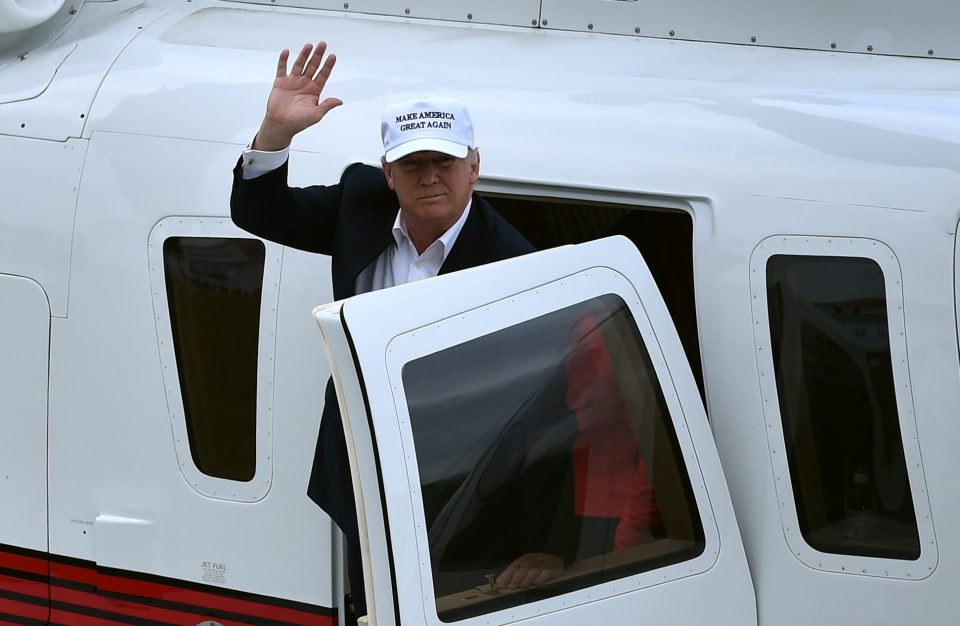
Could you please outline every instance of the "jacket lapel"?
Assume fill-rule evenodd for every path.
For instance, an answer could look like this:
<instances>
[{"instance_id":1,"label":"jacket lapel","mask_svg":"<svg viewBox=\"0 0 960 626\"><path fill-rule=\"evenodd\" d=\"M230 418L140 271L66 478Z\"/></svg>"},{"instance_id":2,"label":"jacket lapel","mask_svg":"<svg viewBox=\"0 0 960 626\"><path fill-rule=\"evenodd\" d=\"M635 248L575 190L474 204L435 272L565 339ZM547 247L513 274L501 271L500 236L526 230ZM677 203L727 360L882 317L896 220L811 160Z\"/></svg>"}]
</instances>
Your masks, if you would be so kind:
<instances>
[{"instance_id":1,"label":"jacket lapel","mask_svg":"<svg viewBox=\"0 0 960 626\"><path fill-rule=\"evenodd\" d=\"M348 239L356 247L343 256L343 265L333 271L343 280L339 287L344 290L345 297L355 295L354 291L356 280L360 273L376 260L386 248L394 243L392 228L397 213L388 211L372 215L370 220L364 220L363 224L355 225L356 235Z\"/></svg>"},{"instance_id":2,"label":"jacket lapel","mask_svg":"<svg viewBox=\"0 0 960 626\"><path fill-rule=\"evenodd\" d=\"M450 252L439 270L439 274L445 274L476 266L484 257L483 245L486 238L484 234L485 213L488 209L486 202L474 193L470 212Z\"/></svg>"}]
</instances>

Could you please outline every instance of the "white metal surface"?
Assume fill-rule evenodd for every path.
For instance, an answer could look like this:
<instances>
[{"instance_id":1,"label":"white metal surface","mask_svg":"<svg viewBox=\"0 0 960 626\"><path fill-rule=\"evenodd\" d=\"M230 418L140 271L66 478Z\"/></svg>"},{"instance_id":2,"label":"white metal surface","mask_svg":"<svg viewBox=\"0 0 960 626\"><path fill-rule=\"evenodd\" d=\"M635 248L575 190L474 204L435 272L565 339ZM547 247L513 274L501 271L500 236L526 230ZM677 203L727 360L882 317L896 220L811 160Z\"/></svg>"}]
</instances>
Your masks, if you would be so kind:
<instances>
[{"instance_id":1,"label":"white metal surface","mask_svg":"<svg viewBox=\"0 0 960 626\"><path fill-rule=\"evenodd\" d=\"M154 563L159 560L162 547L154 523L150 520L106 514L100 514L93 520L92 529L96 561L99 566L120 569L128 569L136 571L145 562Z\"/></svg>"},{"instance_id":2,"label":"white metal surface","mask_svg":"<svg viewBox=\"0 0 960 626\"><path fill-rule=\"evenodd\" d=\"M382 513L384 504L379 487L378 460L374 453L373 438L366 416L364 389L353 361L353 352L341 318L341 301L313 309L324 340L323 345L337 393L341 416L353 416L353 419L345 419L343 425L358 518L358 530L361 541L361 555L366 596L368 623L374 626L398 625L398 620L395 612L396 596L392 589L395 570L391 565L393 559L387 533L387 523ZM397 548L404 550L405 540Z\"/></svg>"},{"instance_id":3,"label":"white metal surface","mask_svg":"<svg viewBox=\"0 0 960 626\"><path fill-rule=\"evenodd\" d=\"M901 272L897 258L889 248L878 241L844 238L777 236L766 239L758 245L751 258L751 285L758 371L760 376L766 426L783 530L792 552L808 567L833 573L898 578L906 580L919 580L932 575L938 561L937 546L928 497L913 405L913 394L907 357ZM777 254L825 257L853 257L871 259L882 269L886 291L887 320L899 426L920 546L920 556L913 561L823 553L811 547L802 536L788 465L783 422L778 399L768 309L769 295L766 285L766 270L768 259Z\"/></svg>"},{"instance_id":4,"label":"white metal surface","mask_svg":"<svg viewBox=\"0 0 960 626\"><path fill-rule=\"evenodd\" d=\"M47 89L66 59L76 50L76 44L59 46L53 46L41 49L23 58L10 59L6 65L0 71L4 84L4 89L0 97L2 104L27 100L34 98L41 94ZM22 122L24 129L27 122Z\"/></svg>"},{"instance_id":5,"label":"white metal surface","mask_svg":"<svg viewBox=\"0 0 960 626\"><path fill-rule=\"evenodd\" d=\"M69 316L53 326L49 487L50 495L50 549L53 553L106 564L116 563L139 572L333 607L331 527L329 520L305 496L324 387L304 380L300 369L312 364L311 374L323 369L322 358L303 360L302 337L312 337L309 304L329 295L321 285L325 266L299 255L288 275L301 277L280 293L278 310L264 312L278 328L275 371L268 368L258 373L265 385L274 387L272 446L263 451L272 457L272 483L266 497L248 504L217 499L198 493L181 474L166 399L150 279L149 242L154 226L166 217L190 215L201 218L224 214L231 167L239 147L105 133L92 137L77 212L70 287L73 297ZM127 554L113 548L134 540L153 549ZM222 564L223 577L211 579L203 563ZM225 234L218 218L208 221L211 237ZM115 520L140 520L135 525Z\"/></svg>"},{"instance_id":6,"label":"white metal surface","mask_svg":"<svg viewBox=\"0 0 960 626\"><path fill-rule=\"evenodd\" d=\"M11 0L0 5L0 33L10 33L28 29L41 24L55 15L63 5L66 0Z\"/></svg>"},{"instance_id":7,"label":"white metal surface","mask_svg":"<svg viewBox=\"0 0 960 626\"><path fill-rule=\"evenodd\" d=\"M950 143L960 132L953 94L960 86L960 71L953 62L847 55L831 59L828 73L822 55L793 51L526 30L510 30L452 24L408 23L387 19L345 19L328 13L277 10L265 21L259 12L201 7L183 20L173 13L142 34L115 64L98 97L87 128L246 144L257 129L279 48L325 36L340 60L327 90L346 101L325 122L295 138L294 148L321 153L339 166L353 160L378 162L381 150L377 124L386 98L441 91L459 96L471 105L486 176L569 186L704 196L708 190L736 190L730 171L750 171L750 193L803 199L812 193L859 204L903 206L912 200L911 186L897 183L909 163L908 176L918 176L924 163L932 175L948 176L938 165L951 158ZM204 79L181 68L204 66ZM582 153L589 152L592 168L582 168ZM197 114L200 101L212 113Z\"/></svg>"},{"instance_id":8,"label":"white metal surface","mask_svg":"<svg viewBox=\"0 0 960 626\"><path fill-rule=\"evenodd\" d=\"M895 624L902 620L936 625L950 613L947 590L960 574L953 557L956 540L941 531L960 511L952 499L952 445L944 441L954 402L960 402L960 391L955 383L959 361L956 343L943 341L945 328L953 329L957 323L953 308L953 215L957 214L956 194L945 190L916 199L913 207L898 209L764 197L741 199L736 208L718 207L711 233L701 224L694 237L701 236L695 259L698 278L698 315L711 423L731 490L757 593L760 624L859 623ZM796 558L785 538L779 510L775 473L771 463L756 352L758 346L745 338L754 335L749 259L753 248L768 237L785 232L868 238L884 242L897 256L901 265L907 356L917 430L939 559L933 574L921 580L890 580L870 576L842 575L814 570ZM705 246L703 237L715 243Z\"/></svg>"},{"instance_id":9,"label":"white metal surface","mask_svg":"<svg viewBox=\"0 0 960 626\"><path fill-rule=\"evenodd\" d=\"M737 44L872 54L897 55L927 58L960 58L960 46L956 40L954 26L960 19L960 7L950 0L924 0L916 3L898 0L833 2L829 0L787 0L704 2L700 0L543 0L541 22L544 27L603 33Z\"/></svg>"},{"instance_id":10,"label":"white metal surface","mask_svg":"<svg viewBox=\"0 0 960 626\"><path fill-rule=\"evenodd\" d=\"M328 10L340 12L346 15L353 13L394 16L412 19L424 19L456 21L483 24L494 24L510 26L537 26L539 20L541 0L406 0L400 3L393 0L227 0L231 2Z\"/></svg>"},{"instance_id":11,"label":"white metal surface","mask_svg":"<svg viewBox=\"0 0 960 626\"><path fill-rule=\"evenodd\" d=\"M62 33L57 34L51 42L47 37L15 43L13 48L3 49L5 57L0 63L0 82L5 85L0 91L0 134L62 141L81 135L91 106L112 62L130 41L158 16L172 9L171 5L146 7L142 0L117 0L110 2L85 2L83 9ZM10 92L6 88L6 74L11 75Z\"/></svg>"},{"instance_id":12,"label":"white metal surface","mask_svg":"<svg viewBox=\"0 0 960 626\"><path fill-rule=\"evenodd\" d=\"M960 18L960 10L951 0L926 0L910 3L893 0L836 3L829 0L771 0L760 3L749 0L736 0L720 3L697 0L535 0L478 2L474 0L407 0L401 3L385 0L229 0L241 4L280 6L335 11L347 15L355 13L402 17L406 19L424 19L614 34L621 35L760 46L930 58L960 59L960 46L956 42L953 26Z\"/></svg>"},{"instance_id":13,"label":"white metal surface","mask_svg":"<svg viewBox=\"0 0 960 626\"><path fill-rule=\"evenodd\" d=\"M74 0L73 2L60 4L60 9L51 17L40 24L33 27L0 34L0 72L7 66L23 59L44 49L46 45L55 40L66 30L75 19L84 3L99 2L114 2L118 0ZM37 0L39 5L52 0ZM26 2L31 3L35 0L18 0L22 3Z\"/></svg>"},{"instance_id":14,"label":"white metal surface","mask_svg":"<svg viewBox=\"0 0 960 626\"><path fill-rule=\"evenodd\" d=\"M3 403L0 409L0 500L6 513L1 542L23 548L47 551L47 381L50 329L50 310L46 295L38 283L25 278L0 274L0 397Z\"/></svg>"},{"instance_id":15,"label":"white metal surface","mask_svg":"<svg viewBox=\"0 0 960 626\"><path fill-rule=\"evenodd\" d=\"M582 623L592 611L601 610L615 623L626 623L639 604L653 615L671 614L677 623L749 624L755 619L753 592L728 494L697 390L670 318L640 255L628 240L621 238L562 248L348 299L340 306L316 311L336 370L338 386L348 390L341 402L352 430L368 431L368 410L379 454L375 463L370 442L355 441L355 458L372 546L383 542L375 533L384 532L383 510L376 506L383 490L394 572L386 571L384 555L373 552L374 576L377 624L393 624L394 589L402 623L441 625L435 610L429 551L419 493L419 475L400 374L404 365L412 360L603 294L616 293L626 301L646 344L664 392L696 498L706 538L705 552L695 559L557 597L463 620L464 624L507 624L552 612L551 624ZM695 596L717 593L729 599L723 607L675 603L676 594ZM352 340L353 352L343 354L346 341L344 324ZM384 316L382 311L405 311L403 316Z\"/></svg>"},{"instance_id":16,"label":"white metal surface","mask_svg":"<svg viewBox=\"0 0 960 626\"><path fill-rule=\"evenodd\" d=\"M329 299L329 259L285 250L278 312L273 488L255 505L213 501L191 490L180 477L166 409L149 280L148 239L153 224L170 215L227 216L230 168L259 123L279 49L326 37L341 59L328 90L346 103L296 139L291 164L292 183L333 182L347 162L380 158L378 122L385 99L425 92L451 93L467 100L477 124L484 187L517 194L679 208L692 214L698 325L709 413L753 577L760 624L782 626L822 623L940 625L953 619L960 558L960 500L955 473L960 367L957 340L956 236L960 207L960 67L952 61L702 43L646 38L552 30L493 26L213 2L87 3L49 50L72 51L52 78L48 68L14 77L15 55L0 58L0 94L28 94L30 99L0 105L0 272L30 277L48 294L52 314L50 436L50 548L56 554L96 560L96 547L88 531L99 519L145 520L162 551L130 557L129 568L196 582L202 580L201 562L212 560L229 565L228 587L333 605L329 521L304 496L322 402L323 365L308 308ZM891 249L901 264L906 344L918 439L940 558L932 575L911 581L834 574L812 569L796 559L783 533L764 417L752 316L749 258L760 241L781 233L875 239ZM723 606L722 594L709 591L695 602Z\"/></svg>"},{"instance_id":17,"label":"white metal surface","mask_svg":"<svg viewBox=\"0 0 960 626\"><path fill-rule=\"evenodd\" d=\"M265 242L266 251L264 260L257 362L256 419L256 460L254 477L247 481L229 480L208 475L198 469L191 453L187 422L174 346L165 276L163 249L165 240L172 237L250 237L226 218L168 217L157 223L150 233L149 248L150 276L157 337L173 437L180 469L188 483L200 493L218 499L252 502L266 497L272 483L273 419L273 387L276 341L276 315L283 247Z\"/></svg>"},{"instance_id":18,"label":"white metal surface","mask_svg":"<svg viewBox=\"0 0 960 626\"><path fill-rule=\"evenodd\" d=\"M72 140L62 143L0 136L0 187L3 191L3 216L0 222L0 272L30 277L43 287L53 316L64 317L67 313L71 247L76 201L87 144L84 140Z\"/></svg>"}]
</instances>

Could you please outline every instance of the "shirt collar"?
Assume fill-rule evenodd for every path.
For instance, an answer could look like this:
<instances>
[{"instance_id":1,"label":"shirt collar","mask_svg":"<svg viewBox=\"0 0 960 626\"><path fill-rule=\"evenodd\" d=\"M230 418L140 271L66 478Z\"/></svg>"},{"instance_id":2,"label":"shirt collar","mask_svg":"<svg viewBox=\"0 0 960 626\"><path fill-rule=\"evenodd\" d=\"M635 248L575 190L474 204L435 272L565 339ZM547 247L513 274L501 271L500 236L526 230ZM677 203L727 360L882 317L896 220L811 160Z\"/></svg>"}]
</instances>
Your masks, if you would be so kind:
<instances>
[{"instance_id":1,"label":"shirt collar","mask_svg":"<svg viewBox=\"0 0 960 626\"><path fill-rule=\"evenodd\" d=\"M472 196L458 220L442 235L425 250L424 253L434 247L439 242L442 252L442 260L446 259L464 225L472 206ZM412 248L413 246L412 242L409 237L406 226L401 217L401 212L398 211L392 230L395 241L398 247L406 240Z\"/></svg>"}]
</instances>

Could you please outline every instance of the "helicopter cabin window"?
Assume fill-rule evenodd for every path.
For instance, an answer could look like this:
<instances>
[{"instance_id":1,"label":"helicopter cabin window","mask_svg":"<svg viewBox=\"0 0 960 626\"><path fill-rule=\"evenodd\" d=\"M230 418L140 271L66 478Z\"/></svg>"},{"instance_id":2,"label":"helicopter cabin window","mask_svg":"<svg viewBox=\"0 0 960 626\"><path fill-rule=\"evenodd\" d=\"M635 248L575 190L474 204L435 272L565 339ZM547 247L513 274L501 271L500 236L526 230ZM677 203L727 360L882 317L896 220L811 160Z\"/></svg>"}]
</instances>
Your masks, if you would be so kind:
<instances>
[{"instance_id":1,"label":"helicopter cabin window","mask_svg":"<svg viewBox=\"0 0 960 626\"><path fill-rule=\"evenodd\" d=\"M256 393L260 307L265 257L265 247L259 240L197 237L171 237L163 243L163 253L169 314L190 452L196 467L206 475L239 481L250 481L256 470Z\"/></svg>"},{"instance_id":2,"label":"helicopter cabin window","mask_svg":"<svg viewBox=\"0 0 960 626\"><path fill-rule=\"evenodd\" d=\"M889 308L884 272L872 258L775 254L766 262L766 285L772 355L786 454L800 531L807 544L818 552L915 561L921 554L920 536L908 472L895 387L889 316L897 307Z\"/></svg>"},{"instance_id":3,"label":"helicopter cabin window","mask_svg":"<svg viewBox=\"0 0 960 626\"><path fill-rule=\"evenodd\" d=\"M609 236L622 235L631 240L643 256L672 317L703 400L704 388L695 308L693 266L693 222L691 214L685 210L635 206L620 204L501 194L486 192L483 196L539 250L565 245L582 243Z\"/></svg>"},{"instance_id":4,"label":"helicopter cabin window","mask_svg":"<svg viewBox=\"0 0 960 626\"><path fill-rule=\"evenodd\" d=\"M611 293L555 311L410 361L403 366L402 375L419 474L437 615L443 622L452 622L617 580L698 557L705 548L704 528L670 414L642 335L624 300Z\"/></svg>"},{"instance_id":5,"label":"helicopter cabin window","mask_svg":"<svg viewBox=\"0 0 960 626\"><path fill-rule=\"evenodd\" d=\"M148 253L160 362L177 463L187 483L202 495L241 502L257 502L268 493L272 478L271 454L273 367L282 247L246 236L226 218L169 217L158 222L151 231Z\"/></svg>"}]
</instances>

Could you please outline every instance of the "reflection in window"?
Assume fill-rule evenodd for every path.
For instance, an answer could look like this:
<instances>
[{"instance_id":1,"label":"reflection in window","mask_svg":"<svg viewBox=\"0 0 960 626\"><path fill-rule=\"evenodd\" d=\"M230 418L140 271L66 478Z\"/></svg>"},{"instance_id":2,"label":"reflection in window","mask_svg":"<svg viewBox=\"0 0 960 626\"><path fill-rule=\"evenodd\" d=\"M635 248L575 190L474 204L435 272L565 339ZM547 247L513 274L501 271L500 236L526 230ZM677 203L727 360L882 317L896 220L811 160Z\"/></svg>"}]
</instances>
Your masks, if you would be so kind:
<instances>
[{"instance_id":1,"label":"reflection in window","mask_svg":"<svg viewBox=\"0 0 960 626\"><path fill-rule=\"evenodd\" d=\"M262 242L250 239L173 237L166 239L163 247L166 287L177 366L191 454L196 467L206 475L240 481L251 481L256 471L256 392L260 306L265 254Z\"/></svg>"},{"instance_id":2,"label":"reflection in window","mask_svg":"<svg viewBox=\"0 0 960 626\"><path fill-rule=\"evenodd\" d=\"M609 295L537 318L408 363L402 370L419 468L438 615L448 622L572 591L692 558L704 551L704 534L678 444L657 379L636 326L623 300Z\"/></svg>"},{"instance_id":3,"label":"reflection in window","mask_svg":"<svg viewBox=\"0 0 960 626\"><path fill-rule=\"evenodd\" d=\"M871 259L780 255L771 257L766 268L773 356L786 448L801 533L811 547L822 552L912 560L920 557L920 544L899 426L888 331L886 297L882 269Z\"/></svg>"},{"instance_id":4,"label":"reflection in window","mask_svg":"<svg viewBox=\"0 0 960 626\"><path fill-rule=\"evenodd\" d=\"M539 251L562 245L577 244L609 236L619 235L627 237L642 254L675 325L702 398L705 398L696 316L693 273L693 222L691 214L686 211L566 199L509 195L484 192L483 196Z\"/></svg>"}]
</instances>

